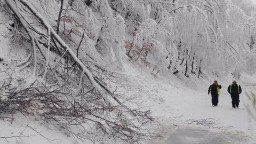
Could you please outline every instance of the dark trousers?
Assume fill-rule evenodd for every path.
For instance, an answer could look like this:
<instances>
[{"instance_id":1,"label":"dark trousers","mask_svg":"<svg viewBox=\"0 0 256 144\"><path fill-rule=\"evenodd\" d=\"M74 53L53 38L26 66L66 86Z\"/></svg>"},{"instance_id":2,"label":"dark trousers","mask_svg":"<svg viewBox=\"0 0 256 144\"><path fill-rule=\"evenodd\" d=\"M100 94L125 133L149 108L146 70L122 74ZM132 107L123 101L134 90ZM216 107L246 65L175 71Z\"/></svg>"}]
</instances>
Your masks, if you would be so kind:
<instances>
[{"instance_id":1,"label":"dark trousers","mask_svg":"<svg viewBox=\"0 0 256 144\"><path fill-rule=\"evenodd\" d=\"M212 96L212 104L213 106L217 106L218 104L218 99L219 95L217 94L213 95Z\"/></svg>"},{"instance_id":2,"label":"dark trousers","mask_svg":"<svg viewBox=\"0 0 256 144\"><path fill-rule=\"evenodd\" d=\"M239 107L239 101L240 103L239 96L240 95L231 95L232 102L232 106L235 107Z\"/></svg>"}]
</instances>

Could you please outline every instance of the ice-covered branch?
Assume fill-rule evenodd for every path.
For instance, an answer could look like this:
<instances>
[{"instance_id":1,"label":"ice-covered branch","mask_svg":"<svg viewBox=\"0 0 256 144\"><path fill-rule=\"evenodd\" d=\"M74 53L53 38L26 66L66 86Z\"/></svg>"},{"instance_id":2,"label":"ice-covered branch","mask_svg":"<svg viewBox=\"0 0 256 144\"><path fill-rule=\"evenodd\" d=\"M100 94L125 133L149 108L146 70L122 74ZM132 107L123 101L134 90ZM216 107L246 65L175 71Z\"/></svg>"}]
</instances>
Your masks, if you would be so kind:
<instances>
[{"instance_id":1,"label":"ice-covered branch","mask_svg":"<svg viewBox=\"0 0 256 144\"><path fill-rule=\"evenodd\" d=\"M85 73L87 77L88 77L92 84L101 94L106 95L106 93L96 81L95 81L93 76L86 66L78 59L76 55L71 49L59 36L53 29L46 19L26 0L20 0L20 2L26 6L42 23L49 32L58 42L62 47L63 48L67 50L70 55L71 55L74 60L80 67ZM16 15L17 15L27 31L30 31L28 30L29 26L27 22L25 22L25 21L18 10L13 0L6 0L7 2L7 3Z\"/></svg>"}]
</instances>

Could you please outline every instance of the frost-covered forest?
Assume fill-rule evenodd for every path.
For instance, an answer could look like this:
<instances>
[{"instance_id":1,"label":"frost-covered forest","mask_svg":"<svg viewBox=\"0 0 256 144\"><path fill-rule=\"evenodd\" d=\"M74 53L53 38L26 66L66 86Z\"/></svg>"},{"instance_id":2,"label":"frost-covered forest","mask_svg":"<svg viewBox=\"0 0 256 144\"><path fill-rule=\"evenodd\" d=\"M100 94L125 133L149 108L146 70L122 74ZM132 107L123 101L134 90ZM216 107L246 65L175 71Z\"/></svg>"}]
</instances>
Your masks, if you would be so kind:
<instances>
[{"instance_id":1,"label":"frost-covered forest","mask_svg":"<svg viewBox=\"0 0 256 144\"><path fill-rule=\"evenodd\" d=\"M224 0L226 1L208 0L203 1L199 0L160 1L146 0L137 1L131 0L126 1L120 0L101 0L97 1L67 0L61 5L62 1L52 1L43 0L39 1L32 1L31 4L35 7L37 11L47 19L51 25L67 43L77 56L83 61L95 62L99 65L104 65L104 68L114 71L124 71L130 68L126 61L130 61L134 63L138 63L156 75L161 74L165 76L176 74L181 74L188 77L193 75L198 77L208 75L222 76L232 73L238 75L242 72L254 74L253 64L254 58L255 29L254 6L250 5L250 1Z\"/></svg>"},{"instance_id":2,"label":"frost-covered forest","mask_svg":"<svg viewBox=\"0 0 256 144\"><path fill-rule=\"evenodd\" d=\"M114 0L1 0L0 5L0 44L0 120L12 122L16 117L27 117L54 127L58 132L73 138L76 143L88 141L95 143L142 143L148 143L153 138L158 137L159 124L152 115L150 107L143 107L137 99L146 92L139 84L135 86L131 83L141 79L138 75L149 75L158 80L164 78L176 83L200 81L230 77L240 80L241 75L251 76L255 75L256 69L256 6L249 0ZM253 117L256 104L254 94L247 94L248 98L252 101L251 106L246 107ZM19 136L0 136L0 139L21 138L29 136L20 134ZM46 137L32 127L27 125L25 126L49 141ZM161 103L164 98L159 98ZM146 83L141 81L141 85ZM136 94L138 90L141 94Z\"/></svg>"}]
</instances>

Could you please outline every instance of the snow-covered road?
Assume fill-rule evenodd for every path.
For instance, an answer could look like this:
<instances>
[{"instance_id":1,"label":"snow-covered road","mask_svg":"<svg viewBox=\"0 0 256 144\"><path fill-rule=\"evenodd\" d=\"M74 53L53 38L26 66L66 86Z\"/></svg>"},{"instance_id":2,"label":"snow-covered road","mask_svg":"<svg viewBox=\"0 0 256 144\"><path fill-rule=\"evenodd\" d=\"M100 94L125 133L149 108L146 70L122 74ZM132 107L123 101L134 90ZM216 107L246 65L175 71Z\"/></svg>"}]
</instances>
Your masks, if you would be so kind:
<instances>
[{"instance_id":1,"label":"snow-covered road","mask_svg":"<svg viewBox=\"0 0 256 144\"><path fill-rule=\"evenodd\" d=\"M223 88L219 97L219 103L218 107L212 107L211 102L211 96L206 93L210 84L208 81L197 81L184 83L177 82L174 86L174 82L166 83L161 80L155 80L152 78L145 77L138 80L144 84L137 86L134 82L134 87L139 88L139 92L132 94L138 96L145 109L150 109L157 122L158 122L162 125L161 132L162 138L153 141L150 143L156 143L177 144L182 143L186 144L186 141L191 143L191 139L196 140L198 144L203 143L215 144L219 142L211 140L209 135L213 135L215 138L220 140L219 143L242 143L240 144L249 143L254 143L255 137L255 130L256 126L255 121L251 120L245 108L245 104L247 104L244 91L240 97L240 105L239 109L233 109L231 105L231 98L227 91L228 83L222 84ZM245 88L242 83L243 90L245 91Z\"/></svg>"},{"instance_id":2,"label":"snow-covered road","mask_svg":"<svg viewBox=\"0 0 256 144\"><path fill-rule=\"evenodd\" d=\"M179 129L172 133L171 135L165 142L164 144L230 144L241 143L245 143L246 141L242 138L238 136L230 134L221 134L212 132L205 130L199 130L183 129Z\"/></svg>"}]
</instances>

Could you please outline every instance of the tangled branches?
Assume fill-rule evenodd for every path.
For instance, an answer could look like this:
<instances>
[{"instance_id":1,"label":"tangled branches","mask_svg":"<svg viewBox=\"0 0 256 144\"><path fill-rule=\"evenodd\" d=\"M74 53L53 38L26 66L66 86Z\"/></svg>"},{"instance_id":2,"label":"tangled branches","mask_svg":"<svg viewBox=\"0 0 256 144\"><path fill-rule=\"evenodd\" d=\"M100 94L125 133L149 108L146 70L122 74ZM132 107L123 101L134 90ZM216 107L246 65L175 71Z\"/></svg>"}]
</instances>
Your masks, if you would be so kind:
<instances>
[{"instance_id":1,"label":"tangled branches","mask_svg":"<svg viewBox=\"0 0 256 144\"><path fill-rule=\"evenodd\" d=\"M145 112L135 109L130 108L123 103L124 99L120 99L119 95L113 93L107 86L104 81L95 74L90 72L91 67L83 63L66 43L61 38L43 16L26 0L6 0L6 2L13 12L29 36L32 47L31 52L26 61L17 66L24 68L33 63L33 73L34 81L29 83L25 80L17 82L10 76L7 83L3 83L1 91L8 99L0 101L0 113L16 113L18 112L39 117L46 121L58 126L61 130L65 130L65 132L81 139L86 139L90 135L96 135L108 137L118 138L125 141L132 142L136 142L143 138L149 138L149 131L153 129L146 126L154 119L150 115L150 111ZM36 27L30 23L39 23L40 27Z\"/></svg>"},{"instance_id":2,"label":"tangled branches","mask_svg":"<svg viewBox=\"0 0 256 144\"><path fill-rule=\"evenodd\" d=\"M28 115L30 115L44 119L45 121L54 123L64 130L68 133L73 135L81 139L85 138L90 131L88 131L88 126L97 128L96 131L101 132L102 136L105 135L112 136L115 138L119 138L126 141L132 142L137 141L142 138L145 138L150 135L143 130L141 126L149 124L151 118L148 111L147 112L143 112L136 110L132 111L138 115L137 117L128 116L126 109L119 105L107 105L97 93L95 93L93 89L87 92L88 94L83 95L83 98L79 97L73 97L68 93L64 93L71 88L67 86L59 87L52 87L44 85L36 81L31 85L29 87L20 89L20 87L12 86L12 82L8 87L8 91L5 96L9 98L6 101L0 100L0 114L13 114L19 112Z\"/></svg>"}]
</instances>

